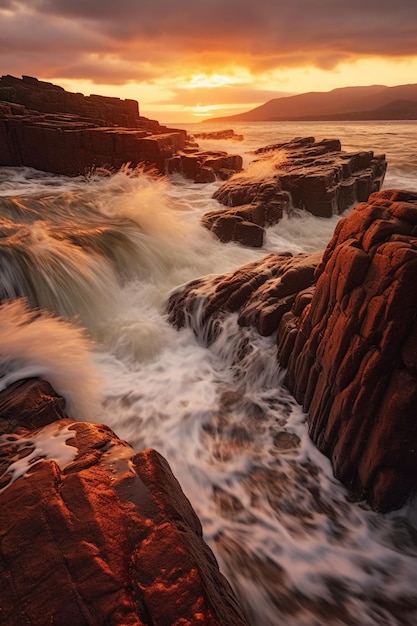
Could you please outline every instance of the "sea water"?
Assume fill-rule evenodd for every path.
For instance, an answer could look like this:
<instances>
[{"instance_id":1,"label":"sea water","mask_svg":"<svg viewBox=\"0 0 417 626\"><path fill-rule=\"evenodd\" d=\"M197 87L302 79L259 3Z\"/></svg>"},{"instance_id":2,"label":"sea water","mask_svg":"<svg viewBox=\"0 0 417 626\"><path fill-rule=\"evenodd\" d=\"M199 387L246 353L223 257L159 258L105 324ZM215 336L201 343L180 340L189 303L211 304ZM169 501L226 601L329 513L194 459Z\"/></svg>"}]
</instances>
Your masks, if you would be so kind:
<instances>
[{"instance_id":1,"label":"sea water","mask_svg":"<svg viewBox=\"0 0 417 626\"><path fill-rule=\"evenodd\" d=\"M165 456L203 524L205 538L234 589L251 625L261 626L411 625L417 623L417 522L414 501L401 510L384 516L373 512L363 503L352 503L344 487L334 479L329 461L308 440L305 414L281 384L283 373L277 365L275 337L260 337L254 330L239 328L235 315L228 315L215 342L206 348L203 329L176 331L167 321L165 304L172 290L193 278L227 272L272 252L315 252L325 249L340 215L327 220L297 211L268 230L265 244L261 251L216 241L200 224L202 214L221 207L211 197L219 183L197 185L178 176L157 179L125 169L111 176L99 172L76 178L50 175L27 168L0 168L2 297L12 301L0 307L2 342L0 357L0 388L22 377L40 375L65 397L69 414L76 419L106 423L138 451L152 446ZM199 140L201 148L241 154L247 168L257 147L305 136L341 139L343 150L385 152L389 165L384 187L417 190L417 125L412 122L323 123L269 123L233 124L235 132L244 136L243 142ZM64 457L65 432L55 445L46 446L44 432L38 448ZM228 125L187 125L188 133L225 129Z\"/></svg>"}]
</instances>

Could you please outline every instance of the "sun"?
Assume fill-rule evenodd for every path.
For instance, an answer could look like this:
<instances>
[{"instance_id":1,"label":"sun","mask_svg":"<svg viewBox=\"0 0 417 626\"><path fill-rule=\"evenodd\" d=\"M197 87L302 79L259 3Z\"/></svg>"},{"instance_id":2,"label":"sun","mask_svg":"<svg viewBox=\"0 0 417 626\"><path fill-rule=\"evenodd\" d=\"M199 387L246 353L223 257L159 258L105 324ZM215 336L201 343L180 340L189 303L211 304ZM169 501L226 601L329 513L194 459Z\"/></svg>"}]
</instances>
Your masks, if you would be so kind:
<instances>
[{"instance_id":1,"label":"sun","mask_svg":"<svg viewBox=\"0 0 417 626\"><path fill-rule=\"evenodd\" d=\"M221 74L215 73L209 75L205 73L201 73L197 74L194 74L184 86L184 88L188 89L205 88L214 88L232 84L235 82L231 78Z\"/></svg>"},{"instance_id":2,"label":"sun","mask_svg":"<svg viewBox=\"0 0 417 626\"><path fill-rule=\"evenodd\" d=\"M194 117L207 117L220 110L221 109L221 105L203 105L199 104L191 108Z\"/></svg>"}]
</instances>

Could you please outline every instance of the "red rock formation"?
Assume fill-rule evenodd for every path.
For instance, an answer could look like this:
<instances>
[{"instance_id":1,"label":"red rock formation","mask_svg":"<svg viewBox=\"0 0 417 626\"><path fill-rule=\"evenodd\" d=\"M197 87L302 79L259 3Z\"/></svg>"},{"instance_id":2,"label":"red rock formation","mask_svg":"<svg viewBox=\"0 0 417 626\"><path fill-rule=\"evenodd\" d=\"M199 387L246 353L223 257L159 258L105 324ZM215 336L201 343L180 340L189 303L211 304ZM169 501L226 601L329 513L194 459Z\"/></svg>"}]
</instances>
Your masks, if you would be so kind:
<instances>
[{"instance_id":1,"label":"red rock formation","mask_svg":"<svg viewBox=\"0 0 417 626\"><path fill-rule=\"evenodd\" d=\"M186 285L172 295L168 304L169 320L178 327L188 323L209 342L215 338L219 321L226 312L237 311L240 325L254 325L262 335L277 332L279 361L287 370L285 384L307 411L310 436L321 451L331 459L335 474L350 490L357 499L367 499L377 510L386 511L400 507L417 485L417 291L414 284L417 271L417 192L384 191L372 194L368 202L359 204L348 216L340 221L321 261L317 257L270 255L231 274L207 277Z\"/></svg>"},{"instance_id":2,"label":"red rock formation","mask_svg":"<svg viewBox=\"0 0 417 626\"><path fill-rule=\"evenodd\" d=\"M252 237L242 238L239 228L242 221L251 222L260 228L277 223L282 216L282 212L288 210L290 206L308 211L320 217L330 217L334 214L339 214L352 207L359 201L365 201L373 191L379 190L384 178L387 165L384 156L374 156L372 151L352 154L342 152L339 140L324 140L317 143L311 136L265 147L256 151L260 157L254 161L258 166L255 175L251 174L250 166L246 172L230 178L212 196L225 206L238 208L208 213L203 219L203 224L215 233L221 241L236 241L247 245L262 246L263 234ZM256 214L256 209L259 205L274 215L274 220L262 223L250 217ZM265 165L263 174L261 167Z\"/></svg>"},{"instance_id":3,"label":"red rock formation","mask_svg":"<svg viewBox=\"0 0 417 626\"><path fill-rule=\"evenodd\" d=\"M414 415L417 402L417 291L414 286L417 267L417 193L384 191L372 195L367 204L361 204L346 218L340 221L317 273L317 284L311 303L301 316L293 349L289 358L286 384L307 411L310 435L321 451L331 458L335 473L358 498L367 498L377 509L387 510L401 506L417 482L417 422ZM285 335L285 327L279 330Z\"/></svg>"},{"instance_id":4,"label":"red rock formation","mask_svg":"<svg viewBox=\"0 0 417 626\"><path fill-rule=\"evenodd\" d=\"M213 554L203 540L200 522L165 460L155 451L147 450L138 454L104 425L76 422L63 418L62 402L45 381L32 380L18 383L0 394L0 422L9 434L0 438L0 574L2 582L0 592L0 622L6 626L57 624L83 626L172 624L242 625L246 623L228 584L219 571ZM16 478L10 463L23 462L32 452L33 458L26 474ZM41 440L54 441L57 453L36 453ZM62 448L71 455L63 462ZM17 411L22 415L19 424L15 424Z\"/></svg>"}]
</instances>

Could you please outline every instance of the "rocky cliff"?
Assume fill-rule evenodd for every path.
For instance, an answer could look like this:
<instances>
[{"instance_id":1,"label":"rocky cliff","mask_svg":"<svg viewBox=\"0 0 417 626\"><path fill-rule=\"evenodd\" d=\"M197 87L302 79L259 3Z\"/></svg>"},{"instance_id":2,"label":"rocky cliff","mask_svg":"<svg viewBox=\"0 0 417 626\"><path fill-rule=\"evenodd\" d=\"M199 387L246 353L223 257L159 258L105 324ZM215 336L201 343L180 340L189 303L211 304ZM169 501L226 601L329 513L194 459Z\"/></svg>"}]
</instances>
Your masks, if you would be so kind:
<instances>
[{"instance_id":1,"label":"rocky cliff","mask_svg":"<svg viewBox=\"0 0 417 626\"><path fill-rule=\"evenodd\" d=\"M0 80L0 166L26 166L57 174L72 175L84 175L97 168L116 170L127 164L132 167L139 165L161 173L179 173L198 182L211 182L217 178L225 179L242 168L242 158L221 152L200 152L198 145L191 142L185 130L169 128L139 115L139 106L137 101L93 95L89 96L68 92L61 87L26 76L21 79L4 75Z\"/></svg>"},{"instance_id":2,"label":"rocky cliff","mask_svg":"<svg viewBox=\"0 0 417 626\"><path fill-rule=\"evenodd\" d=\"M286 369L285 384L306 410L310 436L321 451L331 459L335 474L350 490L357 499L367 499L376 509L385 511L400 507L417 485L417 422L415 416L417 401L417 292L415 285L417 266L417 194L412 192L385 191L372 194L367 203L361 203L346 217L340 220L333 237L323 255L271 255L229 274L207 277L190 283L172 295L168 304L170 321L178 327L196 324L193 314L197 309L208 342L213 340L220 327L218 322L227 312L237 312L239 324L255 326L262 335L277 334L277 357Z\"/></svg>"},{"instance_id":3,"label":"rocky cliff","mask_svg":"<svg viewBox=\"0 0 417 626\"><path fill-rule=\"evenodd\" d=\"M127 162L133 166L141 164L164 171L166 160L186 145L186 132L161 126L155 122L139 116L138 102L100 96L85 96L75 93L70 93L57 86L29 77L19 79L4 75L0 81L0 166L27 166L57 174L74 175L85 174L95 168L118 169Z\"/></svg>"},{"instance_id":4,"label":"rocky cliff","mask_svg":"<svg viewBox=\"0 0 417 626\"><path fill-rule=\"evenodd\" d=\"M165 460L154 449L137 453L105 426L66 419L64 402L45 381L31 379L13 384L0 394L0 573L2 582L0 590L0 623L5 626L38 625L53 624L57 625L100 626L104 624L146 626L170 624L224 626L246 624L229 584L220 573L214 555L202 539L201 524Z\"/></svg>"}]
</instances>

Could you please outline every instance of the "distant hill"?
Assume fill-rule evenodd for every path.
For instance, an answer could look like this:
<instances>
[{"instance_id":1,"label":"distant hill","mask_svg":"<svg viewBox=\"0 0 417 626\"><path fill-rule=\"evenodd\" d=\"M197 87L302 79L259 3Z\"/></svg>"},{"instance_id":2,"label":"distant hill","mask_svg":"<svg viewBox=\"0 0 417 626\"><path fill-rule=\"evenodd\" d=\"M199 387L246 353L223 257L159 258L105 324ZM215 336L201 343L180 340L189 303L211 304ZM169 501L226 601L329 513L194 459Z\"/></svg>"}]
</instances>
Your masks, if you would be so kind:
<instances>
[{"instance_id":1,"label":"distant hill","mask_svg":"<svg viewBox=\"0 0 417 626\"><path fill-rule=\"evenodd\" d=\"M406 119L417 119L417 84L409 84L392 87L381 85L375 85L363 87L352 87L340 88L327 92L311 92L285 97L275 98L249 111L231 116L211 118L204 121L209 122L294 121L359 120Z\"/></svg>"}]
</instances>

